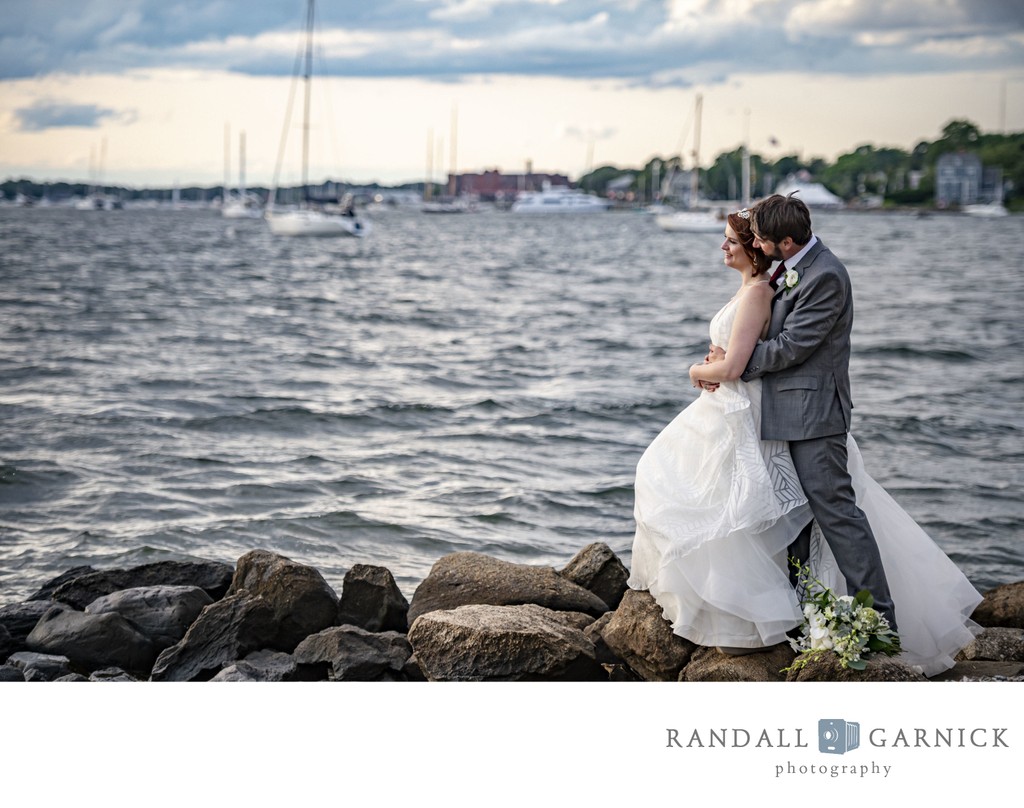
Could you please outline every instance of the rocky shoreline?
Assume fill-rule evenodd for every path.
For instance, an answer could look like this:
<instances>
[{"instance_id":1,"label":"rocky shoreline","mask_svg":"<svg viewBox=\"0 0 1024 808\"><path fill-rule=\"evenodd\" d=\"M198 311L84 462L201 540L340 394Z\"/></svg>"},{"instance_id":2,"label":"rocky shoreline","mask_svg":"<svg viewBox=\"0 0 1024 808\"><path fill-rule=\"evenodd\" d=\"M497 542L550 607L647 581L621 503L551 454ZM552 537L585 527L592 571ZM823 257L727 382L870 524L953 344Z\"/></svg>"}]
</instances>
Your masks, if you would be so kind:
<instances>
[{"instance_id":1,"label":"rocky shoreline","mask_svg":"<svg viewBox=\"0 0 1024 808\"><path fill-rule=\"evenodd\" d=\"M627 589L628 571L606 544L596 543L585 547L561 569L510 563L480 553L458 552L439 559L408 602L385 567L356 564L345 576L340 597L316 569L262 549L244 554L235 565L213 562L161 562L125 569L71 568L24 601L0 607L0 681L678 681L701 682L826 681L1019 681L1024 680L1024 580L988 591L972 618L985 629L958 657L953 668L929 680L914 669L891 658L871 659L865 671L843 670L831 654L793 672L784 672L796 656L786 643L746 656L730 656L676 637L649 593Z\"/></svg>"}]
</instances>

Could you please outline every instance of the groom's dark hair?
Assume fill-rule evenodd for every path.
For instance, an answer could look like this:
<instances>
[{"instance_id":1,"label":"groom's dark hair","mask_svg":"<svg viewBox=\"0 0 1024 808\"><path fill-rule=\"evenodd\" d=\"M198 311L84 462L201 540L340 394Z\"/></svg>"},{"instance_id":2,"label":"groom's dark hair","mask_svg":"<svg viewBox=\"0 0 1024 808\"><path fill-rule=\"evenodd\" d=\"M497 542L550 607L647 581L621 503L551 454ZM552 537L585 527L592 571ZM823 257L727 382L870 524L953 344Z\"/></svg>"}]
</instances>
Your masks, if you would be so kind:
<instances>
[{"instance_id":1,"label":"groom's dark hair","mask_svg":"<svg viewBox=\"0 0 1024 808\"><path fill-rule=\"evenodd\" d=\"M765 198L752 209L751 227L757 235L767 241L777 243L790 236L797 245L805 245L812 236L810 213L804 202L793 195L783 196L777 194Z\"/></svg>"}]
</instances>

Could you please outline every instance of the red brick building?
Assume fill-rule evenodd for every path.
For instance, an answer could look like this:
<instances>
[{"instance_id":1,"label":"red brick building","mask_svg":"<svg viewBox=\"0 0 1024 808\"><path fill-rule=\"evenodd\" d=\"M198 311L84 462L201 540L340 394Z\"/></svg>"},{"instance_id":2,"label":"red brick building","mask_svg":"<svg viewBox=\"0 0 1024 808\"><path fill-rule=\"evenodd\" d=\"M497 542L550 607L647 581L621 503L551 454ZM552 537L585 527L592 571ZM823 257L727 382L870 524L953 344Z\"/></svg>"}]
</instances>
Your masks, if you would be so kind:
<instances>
[{"instance_id":1,"label":"red brick building","mask_svg":"<svg viewBox=\"0 0 1024 808\"><path fill-rule=\"evenodd\" d=\"M524 174L503 174L497 169L476 173L465 173L454 176L456 195L471 195L485 201L512 200L519 192L540 190L545 182L553 186L570 186L569 179L566 175L528 172ZM449 175L447 188L451 188L452 176Z\"/></svg>"}]
</instances>

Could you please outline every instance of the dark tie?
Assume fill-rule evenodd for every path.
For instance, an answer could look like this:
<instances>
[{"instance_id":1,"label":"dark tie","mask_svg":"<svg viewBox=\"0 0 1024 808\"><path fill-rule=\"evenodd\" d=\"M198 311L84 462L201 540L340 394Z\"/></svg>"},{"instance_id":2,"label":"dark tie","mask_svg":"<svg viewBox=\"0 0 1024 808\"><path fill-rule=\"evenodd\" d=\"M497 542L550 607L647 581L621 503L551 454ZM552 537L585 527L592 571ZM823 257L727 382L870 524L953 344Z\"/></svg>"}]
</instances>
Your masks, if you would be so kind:
<instances>
[{"instance_id":1,"label":"dark tie","mask_svg":"<svg viewBox=\"0 0 1024 808\"><path fill-rule=\"evenodd\" d=\"M770 287L775 291L778 287L778 280L786 272L786 267L783 261L773 273L769 281Z\"/></svg>"}]
</instances>

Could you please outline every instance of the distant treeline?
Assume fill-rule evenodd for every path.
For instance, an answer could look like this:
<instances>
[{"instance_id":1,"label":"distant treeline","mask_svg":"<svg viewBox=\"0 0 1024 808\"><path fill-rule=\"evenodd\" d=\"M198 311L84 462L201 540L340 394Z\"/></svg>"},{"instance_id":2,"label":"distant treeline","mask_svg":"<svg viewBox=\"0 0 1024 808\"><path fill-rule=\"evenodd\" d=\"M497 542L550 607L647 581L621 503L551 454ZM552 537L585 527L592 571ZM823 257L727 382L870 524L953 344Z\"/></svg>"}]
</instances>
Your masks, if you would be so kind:
<instances>
[{"instance_id":1,"label":"distant treeline","mask_svg":"<svg viewBox=\"0 0 1024 808\"><path fill-rule=\"evenodd\" d=\"M808 176L848 202L867 196L881 197L886 205L912 205L927 206L934 203L936 182L935 165L941 154L959 151L976 152L985 168L1001 168L1005 203L1008 208L1024 209L1024 133L1002 134L983 134L976 125L966 120L954 120L944 127L941 137L933 142L922 141L909 151L897 148L877 148L869 144L859 146L830 164L822 158L803 159L797 155L787 155L771 161L758 154L751 154L751 189L755 197L763 195L791 175ZM709 199L737 199L741 196L742 147L719 155L710 167L701 167L700 193ZM664 179L670 170L690 165L678 155L668 158L653 158L641 169L637 169L632 191L649 198L653 180ZM580 179L580 187L601 193L609 182L623 174L627 170L605 165Z\"/></svg>"},{"instance_id":2,"label":"distant treeline","mask_svg":"<svg viewBox=\"0 0 1024 808\"><path fill-rule=\"evenodd\" d=\"M94 194L110 196L126 202L151 201L169 203L177 199L184 202L209 202L223 197L224 189L222 185L204 187L196 186L173 188L132 188L108 184L97 185L81 182L40 182L26 178L14 180L8 180L0 184L0 195L8 200L21 196L37 201L45 198L55 202ZM319 198L335 195L346 190L356 188L363 192L370 193L375 190L412 190L422 195L424 183L414 183L397 186L387 186L376 183L356 185L331 181L317 186L310 186L309 195ZM279 203L286 204L297 202L307 195L301 186L278 188L276 199ZM269 188L253 186L246 190L266 200L269 195ZM228 188L229 192L234 192L235 188ZM442 186L435 184L435 190Z\"/></svg>"},{"instance_id":3,"label":"distant treeline","mask_svg":"<svg viewBox=\"0 0 1024 808\"><path fill-rule=\"evenodd\" d=\"M882 198L887 206L905 205L928 206L935 203L936 162L943 153L962 151L976 153L986 168L999 168L1002 174L1004 204L1011 209L1024 210L1024 133L984 134L969 120L953 120L944 127L941 137L933 142L921 141L909 151L863 144L830 164L822 158L804 159L797 155L786 155L772 161L759 154L750 154L751 189L755 197L764 195L789 176L798 175L823 184L831 191L848 202L867 197ZM0 183L0 191L9 200L20 194L35 201L44 198L56 201L100 192L127 201L152 200L165 203L175 198L191 202L211 201L223 195L223 186L150 189L135 189L109 185L98 187L83 183L41 183L26 178ZM609 183L627 173L635 174L631 190L638 198L654 198L651 189L671 171L689 166L679 155L666 158L654 157L640 170L605 165L580 178L578 186L603 195ZM701 194L709 199L739 199L741 192L742 148L719 154L712 165L701 169ZM335 193L356 187L362 190L412 190L422 194L424 183L410 183L399 186L386 186L375 183L357 186L330 181L316 188ZM301 188L278 189L278 200L283 203L298 201L304 195ZM267 188L255 187L248 189L265 200L269 192Z\"/></svg>"}]
</instances>

